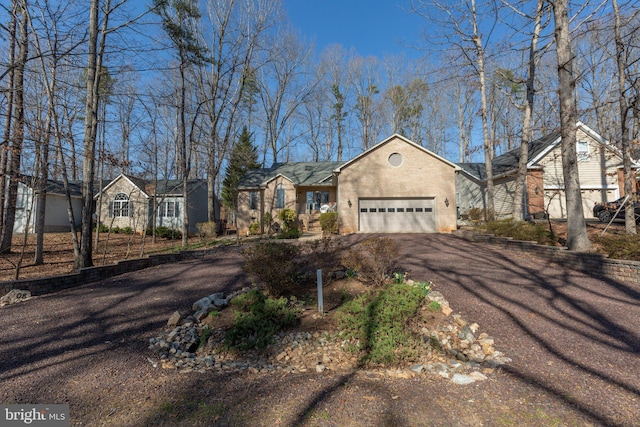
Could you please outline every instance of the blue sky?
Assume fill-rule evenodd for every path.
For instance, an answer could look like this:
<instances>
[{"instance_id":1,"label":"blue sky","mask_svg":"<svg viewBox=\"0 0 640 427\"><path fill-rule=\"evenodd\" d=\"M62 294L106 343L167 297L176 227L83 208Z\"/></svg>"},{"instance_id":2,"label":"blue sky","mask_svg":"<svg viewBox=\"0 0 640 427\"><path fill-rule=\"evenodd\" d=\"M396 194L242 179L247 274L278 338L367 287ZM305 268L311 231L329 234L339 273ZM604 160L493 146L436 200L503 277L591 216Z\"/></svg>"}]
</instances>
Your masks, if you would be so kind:
<instances>
[{"instance_id":1,"label":"blue sky","mask_svg":"<svg viewBox=\"0 0 640 427\"><path fill-rule=\"evenodd\" d=\"M360 56L377 56L381 58L386 55L396 55L404 53L408 56L415 56L418 52L405 46L417 38L424 21L416 15L405 10L408 2L401 0L285 0L284 3L291 21L304 37L315 40L318 53L331 44L339 43L348 51L353 47Z\"/></svg>"}]
</instances>

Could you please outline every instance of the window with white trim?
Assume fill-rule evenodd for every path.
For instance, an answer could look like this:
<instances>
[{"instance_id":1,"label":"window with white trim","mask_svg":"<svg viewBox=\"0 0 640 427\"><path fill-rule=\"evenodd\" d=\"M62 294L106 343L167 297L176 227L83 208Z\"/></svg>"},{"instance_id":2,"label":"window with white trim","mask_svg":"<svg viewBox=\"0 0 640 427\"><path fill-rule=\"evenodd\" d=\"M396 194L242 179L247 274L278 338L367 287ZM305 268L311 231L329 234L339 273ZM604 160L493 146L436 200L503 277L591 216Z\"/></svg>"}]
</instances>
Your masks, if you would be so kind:
<instances>
[{"instance_id":1,"label":"window with white trim","mask_svg":"<svg viewBox=\"0 0 640 427\"><path fill-rule=\"evenodd\" d=\"M582 161L589 160L589 145L587 141L577 141L576 145L577 149L577 157L578 161Z\"/></svg>"},{"instance_id":2,"label":"window with white trim","mask_svg":"<svg viewBox=\"0 0 640 427\"><path fill-rule=\"evenodd\" d=\"M158 207L158 217L175 218L179 217L180 212L179 209L179 202L169 201L161 202Z\"/></svg>"},{"instance_id":3,"label":"window with white trim","mask_svg":"<svg viewBox=\"0 0 640 427\"><path fill-rule=\"evenodd\" d=\"M285 205L285 190L282 184L279 184L276 189L276 204L275 208L278 209L284 209Z\"/></svg>"},{"instance_id":4,"label":"window with white trim","mask_svg":"<svg viewBox=\"0 0 640 427\"><path fill-rule=\"evenodd\" d=\"M115 197L111 204L109 211L111 217L129 217L133 216L133 207L128 195L124 193L118 193Z\"/></svg>"},{"instance_id":5,"label":"window with white trim","mask_svg":"<svg viewBox=\"0 0 640 427\"><path fill-rule=\"evenodd\" d=\"M249 194L249 208L252 210L256 210L258 209L259 197L258 191L251 191Z\"/></svg>"}]
</instances>

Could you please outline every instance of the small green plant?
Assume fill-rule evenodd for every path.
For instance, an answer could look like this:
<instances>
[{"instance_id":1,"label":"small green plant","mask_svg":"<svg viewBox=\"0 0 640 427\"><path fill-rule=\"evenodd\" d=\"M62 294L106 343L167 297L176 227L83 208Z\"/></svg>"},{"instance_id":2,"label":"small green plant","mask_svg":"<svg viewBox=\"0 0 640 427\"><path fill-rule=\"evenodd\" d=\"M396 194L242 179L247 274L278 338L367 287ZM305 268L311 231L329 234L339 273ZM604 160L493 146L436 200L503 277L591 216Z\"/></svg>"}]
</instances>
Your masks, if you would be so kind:
<instances>
[{"instance_id":1,"label":"small green plant","mask_svg":"<svg viewBox=\"0 0 640 427\"><path fill-rule=\"evenodd\" d=\"M255 349L263 349L270 344L273 336L282 330L295 325L299 321L297 308L289 308L287 298L274 298L268 297L258 290L254 289L231 300L235 315L234 323L225 336L225 342L228 347L242 350Z\"/></svg>"},{"instance_id":2,"label":"small green plant","mask_svg":"<svg viewBox=\"0 0 640 427\"><path fill-rule=\"evenodd\" d=\"M299 229L295 227L291 227L291 228L284 229L283 232L278 235L279 240L280 239L296 239L300 237L300 233Z\"/></svg>"},{"instance_id":3,"label":"small green plant","mask_svg":"<svg viewBox=\"0 0 640 427\"><path fill-rule=\"evenodd\" d=\"M105 233L109 232L109 227L103 223L100 223L98 229L100 233Z\"/></svg>"},{"instance_id":4,"label":"small green plant","mask_svg":"<svg viewBox=\"0 0 640 427\"><path fill-rule=\"evenodd\" d=\"M297 213L292 209L286 208L282 210L277 214L279 218L283 223L283 231L287 232L286 231L293 227L297 219Z\"/></svg>"},{"instance_id":5,"label":"small green plant","mask_svg":"<svg viewBox=\"0 0 640 427\"><path fill-rule=\"evenodd\" d=\"M170 240L177 240L182 238L182 234L181 231L177 230L164 226L160 226L156 228L156 236L162 238L164 238ZM146 232L149 233L149 231Z\"/></svg>"},{"instance_id":6,"label":"small green plant","mask_svg":"<svg viewBox=\"0 0 640 427\"><path fill-rule=\"evenodd\" d=\"M430 291L433 284L431 283L433 282L424 282L420 281L414 283L414 286L418 287L422 291L424 296L426 296Z\"/></svg>"},{"instance_id":7,"label":"small green plant","mask_svg":"<svg viewBox=\"0 0 640 427\"><path fill-rule=\"evenodd\" d=\"M355 270L351 268L347 268L345 271L345 274L347 278L351 279L355 278L357 274Z\"/></svg>"},{"instance_id":8,"label":"small green plant","mask_svg":"<svg viewBox=\"0 0 640 427\"><path fill-rule=\"evenodd\" d=\"M208 314L208 317L215 318L216 318L220 316L220 312L216 310L212 311Z\"/></svg>"},{"instance_id":9,"label":"small green plant","mask_svg":"<svg viewBox=\"0 0 640 427\"><path fill-rule=\"evenodd\" d=\"M207 324L202 330L199 337L199 342L198 349L199 349L205 346L208 340L214 332L212 330Z\"/></svg>"},{"instance_id":10,"label":"small green plant","mask_svg":"<svg viewBox=\"0 0 640 427\"><path fill-rule=\"evenodd\" d=\"M428 304L427 309L431 312L437 312L441 310L441 304L437 301L432 301Z\"/></svg>"},{"instance_id":11,"label":"small green plant","mask_svg":"<svg viewBox=\"0 0 640 427\"><path fill-rule=\"evenodd\" d=\"M405 282L407 277L408 277L408 273L400 273L397 272L393 273L393 282L396 284L401 284Z\"/></svg>"},{"instance_id":12,"label":"small green plant","mask_svg":"<svg viewBox=\"0 0 640 427\"><path fill-rule=\"evenodd\" d=\"M129 226L125 226L127 227L123 227L121 231L122 231L123 234L131 235L134 234L134 230Z\"/></svg>"},{"instance_id":13,"label":"small green plant","mask_svg":"<svg viewBox=\"0 0 640 427\"><path fill-rule=\"evenodd\" d=\"M325 235L335 234L338 230L338 214L335 212L326 212L320 214L319 219L320 225L322 230Z\"/></svg>"},{"instance_id":14,"label":"small green plant","mask_svg":"<svg viewBox=\"0 0 640 427\"><path fill-rule=\"evenodd\" d=\"M358 343L353 349L366 352L361 361L365 364L396 364L406 361L415 360L418 354L416 348L421 338L412 334L405 326L416 313L423 302L425 297L420 288L404 284L399 285L388 285L381 289L377 289L364 294L345 304L339 309L337 316L338 323L343 335L354 340Z\"/></svg>"},{"instance_id":15,"label":"small green plant","mask_svg":"<svg viewBox=\"0 0 640 427\"><path fill-rule=\"evenodd\" d=\"M250 224L249 228L249 232L251 235L255 235L259 234L260 229L260 225L258 222L254 222Z\"/></svg>"}]
</instances>

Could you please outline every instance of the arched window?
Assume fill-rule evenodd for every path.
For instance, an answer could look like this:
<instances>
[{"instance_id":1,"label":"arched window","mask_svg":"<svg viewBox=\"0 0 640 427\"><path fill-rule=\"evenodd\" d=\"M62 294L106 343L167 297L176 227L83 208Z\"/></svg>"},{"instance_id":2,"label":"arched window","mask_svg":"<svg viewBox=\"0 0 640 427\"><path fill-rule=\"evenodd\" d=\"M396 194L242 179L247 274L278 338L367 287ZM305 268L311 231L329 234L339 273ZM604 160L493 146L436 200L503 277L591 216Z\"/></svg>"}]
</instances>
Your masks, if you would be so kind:
<instances>
[{"instance_id":1,"label":"arched window","mask_svg":"<svg viewBox=\"0 0 640 427\"><path fill-rule=\"evenodd\" d=\"M110 217L131 217L133 214L133 207L128 195L124 193L118 193L111 204L110 211Z\"/></svg>"}]
</instances>

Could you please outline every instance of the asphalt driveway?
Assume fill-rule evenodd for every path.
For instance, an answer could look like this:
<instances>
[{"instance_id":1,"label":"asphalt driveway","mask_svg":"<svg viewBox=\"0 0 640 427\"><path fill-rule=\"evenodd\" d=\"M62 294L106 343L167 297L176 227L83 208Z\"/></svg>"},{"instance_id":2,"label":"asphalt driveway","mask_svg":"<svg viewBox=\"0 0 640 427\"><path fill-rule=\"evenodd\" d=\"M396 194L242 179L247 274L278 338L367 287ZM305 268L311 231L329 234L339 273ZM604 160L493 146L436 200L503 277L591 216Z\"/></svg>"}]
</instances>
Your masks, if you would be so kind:
<instances>
[{"instance_id":1,"label":"asphalt driveway","mask_svg":"<svg viewBox=\"0 0 640 427\"><path fill-rule=\"evenodd\" d=\"M640 425L640 288L635 284L599 279L530 257L490 245L467 242L453 235L392 235L400 243L402 268L415 280L431 280L450 302L452 309L472 321L495 339L495 346L514 361L490 376L489 380L459 387L439 378L405 380L382 378L362 373L339 376L313 374L303 375L224 374L215 372L182 374L153 367L148 361L147 339L159 334L173 310L187 311L194 300L217 291L230 291L249 284L240 269L241 257L236 248L225 248L207 258L156 267L40 297L0 309L0 403L68 403L71 407L72 425L422 425ZM194 408L195 418L174 418L176 406ZM349 236L346 241L356 241L364 236ZM212 416L203 420L202 408Z\"/></svg>"}]
</instances>

